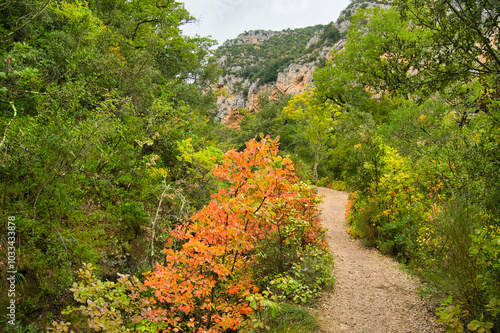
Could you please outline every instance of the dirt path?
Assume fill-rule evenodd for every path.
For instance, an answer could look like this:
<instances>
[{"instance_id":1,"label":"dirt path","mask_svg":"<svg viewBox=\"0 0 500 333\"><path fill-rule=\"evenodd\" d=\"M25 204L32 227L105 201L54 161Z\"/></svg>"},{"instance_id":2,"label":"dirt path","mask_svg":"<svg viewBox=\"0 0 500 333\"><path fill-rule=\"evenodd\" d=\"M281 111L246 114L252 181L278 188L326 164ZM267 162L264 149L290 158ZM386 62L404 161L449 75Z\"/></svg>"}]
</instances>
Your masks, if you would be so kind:
<instances>
[{"instance_id":1,"label":"dirt path","mask_svg":"<svg viewBox=\"0 0 500 333\"><path fill-rule=\"evenodd\" d=\"M418 283L410 278L409 275L397 268L397 263L392 259L382 255L378 251L364 247L359 241L353 241L346 231L348 227L345 221L345 210L348 194L324 188L318 188L319 193L325 195L323 206L323 226L328 228L329 244L335 256L335 276L336 280L334 290L324 297L318 308L318 316L321 322L321 331L327 333L339 333L343 332L360 333L419 332L442 332L434 322L432 309L427 305L416 295Z\"/></svg>"}]
</instances>

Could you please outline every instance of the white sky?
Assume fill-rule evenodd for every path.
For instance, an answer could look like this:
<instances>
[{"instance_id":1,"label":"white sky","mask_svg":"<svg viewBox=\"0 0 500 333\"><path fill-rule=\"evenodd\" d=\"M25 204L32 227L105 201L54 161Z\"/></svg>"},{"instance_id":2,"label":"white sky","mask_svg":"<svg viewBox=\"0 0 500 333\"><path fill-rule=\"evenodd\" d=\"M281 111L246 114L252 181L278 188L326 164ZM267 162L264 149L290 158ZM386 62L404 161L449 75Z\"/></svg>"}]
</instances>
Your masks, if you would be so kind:
<instances>
[{"instance_id":1,"label":"white sky","mask_svg":"<svg viewBox=\"0 0 500 333\"><path fill-rule=\"evenodd\" d=\"M185 35L191 35L210 36L218 41L220 46L225 40L235 38L244 31L261 29L266 30L275 30L280 31L284 29L305 27L320 24L326 24L332 21L336 21L341 11L346 8L351 0L179 0L192 15L197 18L198 22L188 24L181 27Z\"/></svg>"}]
</instances>

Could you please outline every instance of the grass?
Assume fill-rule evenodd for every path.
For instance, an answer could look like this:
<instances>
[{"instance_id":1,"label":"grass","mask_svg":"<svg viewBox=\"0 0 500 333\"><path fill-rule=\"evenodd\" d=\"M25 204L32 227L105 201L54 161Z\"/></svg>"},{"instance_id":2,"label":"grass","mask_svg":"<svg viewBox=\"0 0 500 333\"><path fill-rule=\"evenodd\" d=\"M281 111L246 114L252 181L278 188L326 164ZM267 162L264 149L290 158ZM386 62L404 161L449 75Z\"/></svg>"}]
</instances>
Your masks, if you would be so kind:
<instances>
[{"instance_id":1,"label":"grass","mask_svg":"<svg viewBox=\"0 0 500 333\"><path fill-rule=\"evenodd\" d=\"M302 307L295 305L283 303L281 304L276 317L269 319L267 326L271 329L266 332L275 333L294 333L292 332L300 333L317 332L319 328L319 324L316 318L312 314Z\"/></svg>"}]
</instances>

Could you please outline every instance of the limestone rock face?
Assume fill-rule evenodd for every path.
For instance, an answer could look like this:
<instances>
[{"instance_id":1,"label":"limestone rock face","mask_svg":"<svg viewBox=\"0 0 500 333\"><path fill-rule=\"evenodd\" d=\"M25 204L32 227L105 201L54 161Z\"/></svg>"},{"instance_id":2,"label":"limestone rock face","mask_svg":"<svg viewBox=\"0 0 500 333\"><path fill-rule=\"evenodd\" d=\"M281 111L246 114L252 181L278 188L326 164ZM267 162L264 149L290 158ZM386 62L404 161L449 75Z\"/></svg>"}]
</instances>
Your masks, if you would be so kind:
<instances>
[{"instance_id":1,"label":"limestone rock face","mask_svg":"<svg viewBox=\"0 0 500 333\"><path fill-rule=\"evenodd\" d=\"M255 59L247 56L245 52L251 52L253 48L258 49L267 41L273 38L279 38L283 36L293 34L293 30L274 31L264 30L249 31L241 34L235 39L224 42L223 47L240 47L238 53L230 55L223 55L218 58L219 67L223 70L223 74L219 76L218 82L215 88L219 93L217 101L218 109L217 118L223 123L234 128L239 128L239 121L243 118L245 113L259 112L259 97L264 93L271 99L276 99L282 95L293 95L302 93L307 89L313 87L313 73L315 69L333 58L332 54L342 49L346 41L347 33L352 15L360 8L371 8L377 6L384 8L391 7L382 0L376 0L367 2L354 1L342 12L334 25L340 34L340 38L333 43L325 43L322 29L318 29L307 42L305 46L306 52L293 59L287 66L279 69L276 79L270 82L261 83L262 80L243 75L245 68L260 67L254 63ZM233 61L236 57L240 61Z\"/></svg>"},{"instance_id":2,"label":"limestone rock face","mask_svg":"<svg viewBox=\"0 0 500 333\"><path fill-rule=\"evenodd\" d=\"M350 4L346 9L342 11L336 23L337 26L342 33L346 33L349 28L351 24L351 18L354 13L360 8L367 9L372 8L378 6L384 9L387 9L391 7L389 4L382 2L376 2L366 1L364 2L355 2Z\"/></svg>"},{"instance_id":3,"label":"limestone rock face","mask_svg":"<svg viewBox=\"0 0 500 333\"><path fill-rule=\"evenodd\" d=\"M225 46L237 45L248 44L257 44L281 33L277 31L265 30L256 30L254 31L250 31L240 34L238 38L226 41L222 44Z\"/></svg>"},{"instance_id":4,"label":"limestone rock face","mask_svg":"<svg viewBox=\"0 0 500 333\"><path fill-rule=\"evenodd\" d=\"M309 63L302 65L296 64L292 64L283 71L278 74L277 85L276 85L279 92L283 94L291 94L293 95L302 93L306 88L312 84L312 74L315 68L314 63Z\"/></svg>"},{"instance_id":5,"label":"limestone rock face","mask_svg":"<svg viewBox=\"0 0 500 333\"><path fill-rule=\"evenodd\" d=\"M330 52L336 46L330 47L320 50L319 55L314 61L307 62L303 59L297 59L278 73L276 81L260 84L259 80L253 81L235 74L223 75L219 76L218 82L215 88L219 91L219 96L217 101L218 109L218 113L217 118L226 125L236 128L239 126L238 123L243 117L241 110L243 109L250 113L259 111L258 101L262 93L268 94L270 99L276 99L279 95L296 94L300 94L313 84L313 73L319 62L330 57ZM234 66L229 69L234 73L241 70L241 66ZM308 44L312 45L317 42L319 36L315 36ZM239 45L237 41L232 41L227 45ZM244 39L246 44L249 39ZM220 60L224 61L225 57ZM256 41L255 37L252 41Z\"/></svg>"}]
</instances>

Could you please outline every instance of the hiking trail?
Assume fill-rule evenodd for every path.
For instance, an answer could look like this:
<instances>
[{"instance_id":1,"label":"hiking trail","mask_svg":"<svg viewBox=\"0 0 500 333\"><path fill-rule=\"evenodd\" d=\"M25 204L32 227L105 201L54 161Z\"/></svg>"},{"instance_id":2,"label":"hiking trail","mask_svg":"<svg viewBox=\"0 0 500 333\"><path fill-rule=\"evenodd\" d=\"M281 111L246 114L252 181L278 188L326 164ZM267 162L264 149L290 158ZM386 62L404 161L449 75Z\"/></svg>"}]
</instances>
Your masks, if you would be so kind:
<instances>
[{"instance_id":1,"label":"hiking trail","mask_svg":"<svg viewBox=\"0 0 500 333\"><path fill-rule=\"evenodd\" d=\"M382 255L375 249L366 248L359 240L353 240L346 231L348 227L345 220L345 209L348 198L348 193L331 190L326 188L318 188L318 192L324 196L322 219L323 226L327 228L328 242L335 259L335 266L334 270L335 282L334 289L323 297L317 309L317 316L321 323L321 333L387 333L391 332L406 333L443 332L444 330L434 320L433 307L425 302L417 296L418 281L407 273L398 268L398 263L392 258Z\"/></svg>"}]
</instances>

